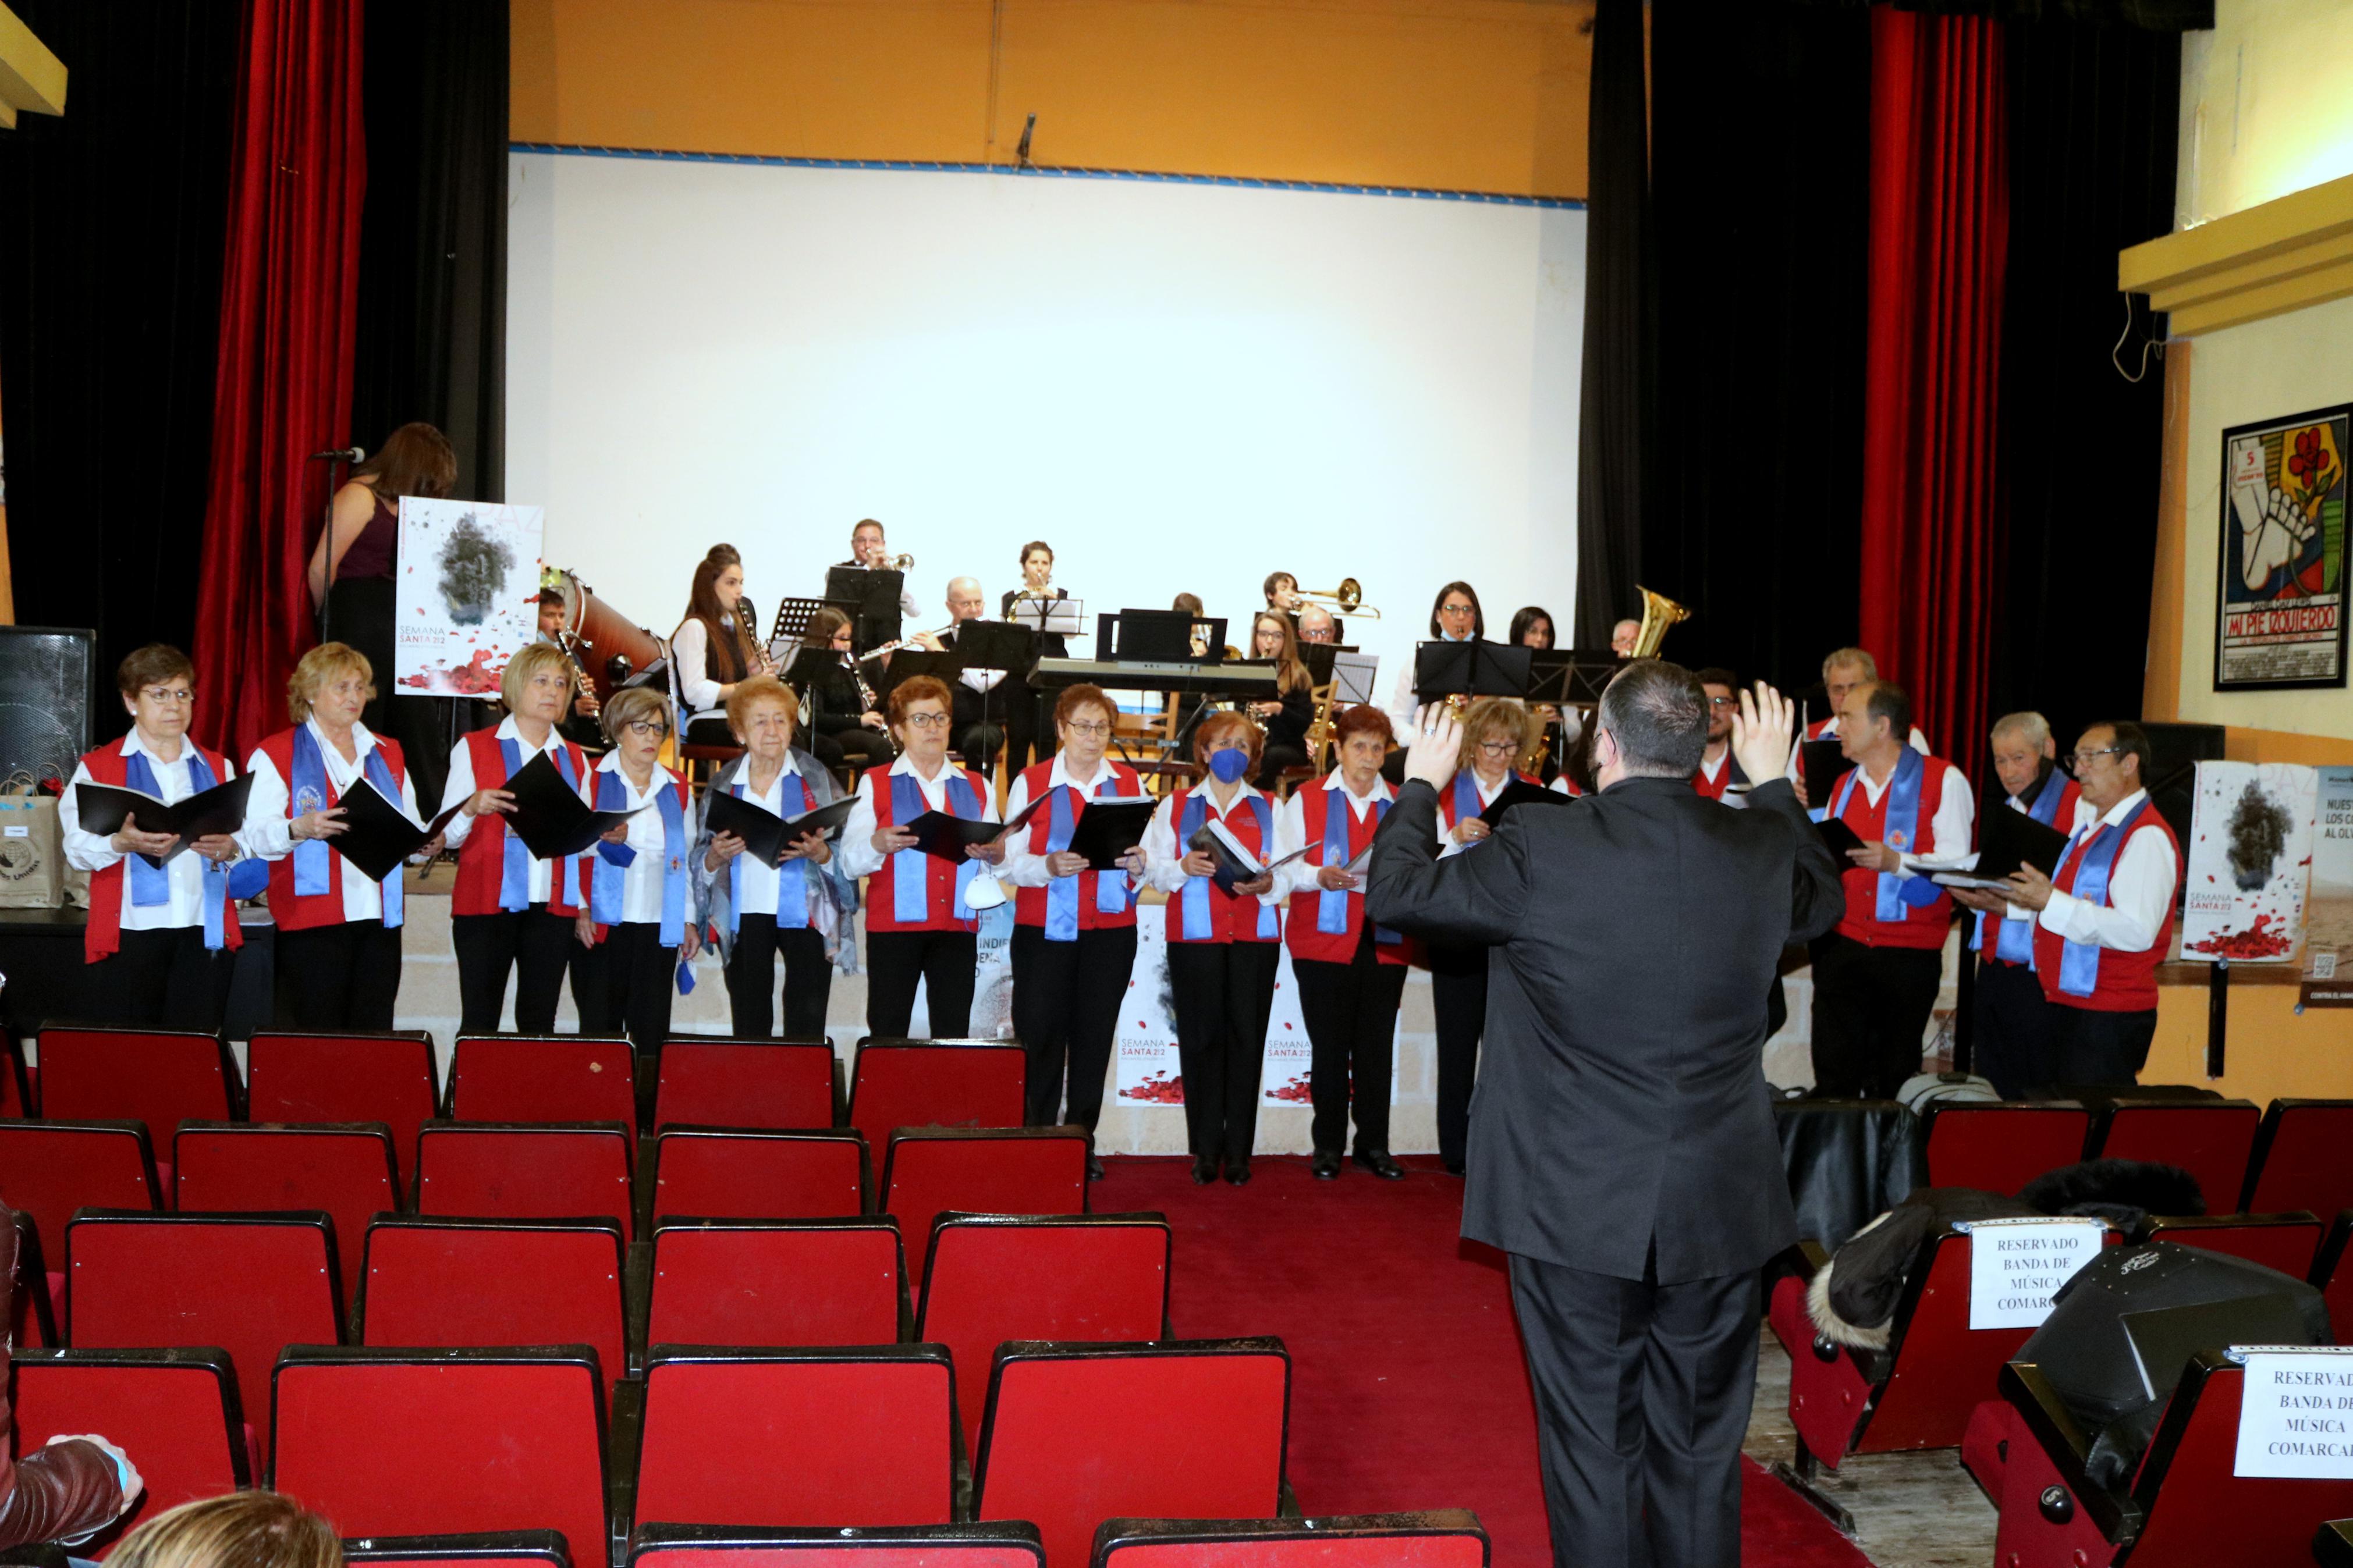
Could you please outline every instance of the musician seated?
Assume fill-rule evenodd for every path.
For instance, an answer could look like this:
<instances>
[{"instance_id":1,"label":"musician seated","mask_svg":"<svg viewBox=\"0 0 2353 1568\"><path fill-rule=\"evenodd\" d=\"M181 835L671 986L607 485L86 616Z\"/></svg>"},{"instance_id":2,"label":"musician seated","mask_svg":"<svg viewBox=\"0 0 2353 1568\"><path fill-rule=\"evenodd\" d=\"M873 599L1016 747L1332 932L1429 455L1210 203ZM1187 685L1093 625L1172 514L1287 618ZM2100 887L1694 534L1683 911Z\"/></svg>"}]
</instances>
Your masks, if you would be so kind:
<instances>
[{"instance_id":1,"label":"musician seated","mask_svg":"<svg viewBox=\"0 0 2353 1568\"><path fill-rule=\"evenodd\" d=\"M991 701L990 694L1005 680L1007 671L975 669L961 670L954 688L952 746L968 764L986 776L991 772L997 752L1005 742L1005 711L1000 701ZM976 578L959 576L948 584L946 605L952 625L941 632L923 634L918 640L934 651L955 651L958 627L965 622L983 618L986 597Z\"/></svg>"},{"instance_id":2,"label":"musician seated","mask_svg":"<svg viewBox=\"0 0 2353 1568\"><path fill-rule=\"evenodd\" d=\"M559 647L575 668L582 689L576 692L567 715L556 728L568 740L592 752L601 752L607 743L599 719L599 702L587 687L589 678L562 637L566 623L566 605L561 591L544 587L538 595L537 640Z\"/></svg>"},{"instance_id":3,"label":"musician seated","mask_svg":"<svg viewBox=\"0 0 2353 1568\"><path fill-rule=\"evenodd\" d=\"M1276 570L1263 580L1262 592L1266 608L1282 612L1294 617L1302 612L1302 602L1295 575L1287 572Z\"/></svg>"},{"instance_id":4,"label":"musician seated","mask_svg":"<svg viewBox=\"0 0 2353 1568\"><path fill-rule=\"evenodd\" d=\"M744 596L744 581L740 554L729 543L714 544L694 570L687 611L671 639L671 658L683 702L691 716L681 738L689 745L729 747L735 743L726 718L725 704L735 685L754 675L769 673L765 654L757 643L758 629L747 624L751 607Z\"/></svg>"},{"instance_id":5,"label":"musician seated","mask_svg":"<svg viewBox=\"0 0 2353 1568\"><path fill-rule=\"evenodd\" d=\"M897 755L889 729L861 668L852 660L852 628L846 615L828 606L812 616L802 653L789 673L807 710L806 749L830 771L888 765Z\"/></svg>"},{"instance_id":6,"label":"musician seated","mask_svg":"<svg viewBox=\"0 0 2353 1568\"><path fill-rule=\"evenodd\" d=\"M1630 618L1618 621L1613 626L1610 637L1610 648L1620 658L1632 658L1638 647L1641 626L1641 621Z\"/></svg>"},{"instance_id":7,"label":"musician seated","mask_svg":"<svg viewBox=\"0 0 2353 1568\"><path fill-rule=\"evenodd\" d=\"M836 564L845 567L877 571L897 569L887 544L883 524L873 519L863 519L854 525L850 542L851 559ZM902 577L900 607L902 617L911 619L919 613L916 601Z\"/></svg>"},{"instance_id":8,"label":"musician seated","mask_svg":"<svg viewBox=\"0 0 2353 1568\"><path fill-rule=\"evenodd\" d=\"M1271 608L1254 616L1250 657L1260 661L1272 660L1276 668L1277 697L1247 704L1248 711L1265 726L1263 748L1254 783L1259 790L1271 789L1283 768L1308 766L1307 732L1314 719L1315 702L1313 676L1299 655L1297 637L1289 616Z\"/></svg>"},{"instance_id":9,"label":"musician seated","mask_svg":"<svg viewBox=\"0 0 2353 1568\"><path fill-rule=\"evenodd\" d=\"M1338 624L1329 610L1319 605L1310 604L1300 609L1296 617L1296 630L1299 642L1331 645L1338 642Z\"/></svg>"},{"instance_id":10,"label":"musician seated","mask_svg":"<svg viewBox=\"0 0 2353 1568\"><path fill-rule=\"evenodd\" d=\"M1564 741L1564 724L1579 722L1574 709L1565 715L1562 709L1551 703L1535 704L1532 710L1545 729L1536 761L1538 775L1549 785L1558 775L1557 759ZM1526 605L1513 614L1506 639L1512 645L1550 651L1557 645L1554 621L1548 611L1538 605Z\"/></svg>"}]
</instances>

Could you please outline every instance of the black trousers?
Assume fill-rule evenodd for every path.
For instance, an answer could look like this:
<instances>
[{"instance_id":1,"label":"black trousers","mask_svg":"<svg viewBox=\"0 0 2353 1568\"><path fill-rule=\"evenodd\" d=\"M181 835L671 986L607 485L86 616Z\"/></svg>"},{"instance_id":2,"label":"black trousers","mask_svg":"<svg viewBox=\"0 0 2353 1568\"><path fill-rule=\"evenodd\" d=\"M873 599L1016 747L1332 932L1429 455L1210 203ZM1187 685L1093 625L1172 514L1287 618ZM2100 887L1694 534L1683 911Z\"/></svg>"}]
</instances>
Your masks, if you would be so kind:
<instances>
[{"instance_id":1,"label":"black trousers","mask_svg":"<svg viewBox=\"0 0 2353 1568\"><path fill-rule=\"evenodd\" d=\"M1050 732L1050 707L1044 694L1008 676L993 695L997 711L1004 715L1008 773L1017 772L1028 765L1034 750L1041 756L1047 753L1039 744L1040 735Z\"/></svg>"},{"instance_id":2,"label":"black trousers","mask_svg":"<svg viewBox=\"0 0 2353 1568\"><path fill-rule=\"evenodd\" d=\"M2146 1064L2157 1021L2156 1010L2131 1012L2102 1011L2052 1003L2052 1083L2070 1085L2131 1087Z\"/></svg>"},{"instance_id":3,"label":"black trousers","mask_svg":"<svg viewBox=\"0 0 2353 1568\"><path fill-rule=\"evenodd\" d=\"M715 714L690 720L681 739L685 744L716 746L737 746L741 744L723 715Z\"/></svg>"},{"instance_id":4,"label":"black trousers","mask_svg":"<svg viewBox=\"0 0 2353 1568\"><path fill-rule=\"evenodd\" d=\"M1254 786L1263 791L1270 791L1279 786L1281 772L1287 768L1307 765L1308 760L1304 746L1269 742L1262 748L1259 773L1251 781Z\"/></svg>"},{"instance_id":5,"label":"black trousers","mask_svg":"<svg viewBox=\"0 0 2353 1568\"><path fill-rule=\"evenodd\" d=\"M873 1038L906 1037L918 981L925 986L930 1038L968 1037L976 978L976 934L963 931L870 931L866 934L869 988L868 1033Z\"/></svg>"},{"instance_id":6,"label":"black trousers","mask_svg":"<svg viewBox=\"0 0 2353 1568\"><path fill-rule=\"evenodd\" d=\"M1488 949L1483 946L1455 946L1431 942L1427 949L1436 1024L1436 1120L1440 1156L1450 1169L1461 1169L1466 1160L1468 1118L1486 1012Z\"/></svg>"},{"instance_id":7,"label":"black trousers","mask_svg":"<svg viewBox=\"0 0 2353 1568\"><path fill-rule=\"evenodd\" d=\"M1668 1285L1590 1273L1514 1254L1510 1258L1514 1298L1539 1421L1540 1453L1556 1568L1734 1568L1740 1561L1740 1450L1754 1396L1760 1276L1752 1272Z\"/></svg>"},{"instance_id":8,"label":"black trousers","mask_svg":"<svg viewBox=\"0 0 2353 1568\"><path fill-rule=\"evenodd\" d=\"M807 742L813 754L829 767L845 766L857 773L893 762L897 750L885 732L859 726L808 734Z\"/></svg>"},{"instance_id":9,"label":"black trousers","mask_svg":"<svg viewBox=\"0 0 2353 1568\"><path fill-rule=\"evenodd\" d=\"M1817 1098L1892 1099L1905 1080L1921 1070L1926 1029L1941 981L1941 951L1870 946L1833 932L1812 943L1813 996L1811 1054Z\"/></svg>"},{"instance_id":10,"label":"black trousers","mask_svg":"<svg viewBox=\"0 0 2353 1568\"><path fill-rule=\"evenodd\" d=\"M401 931L375 921L353 921L294 931L280 928L275 932L274 1016L278 1028L318 1032L390 1032L402 973Z\"/></svg>"},{"instance_id":11,"label":"black trousers","mask_svg":"<svg viewBox=\"0 0 2353 1568\"><path fill-rule=\"evenodd\" d=\"M216 952L205 947L202 925L120 932L118 952L82 969L86 1014L96 1020L119 1026L216 1031L224 1017L234 969L234 953L225 947Z\"/></svg>"},{"instance_id":12,"label":"black trousers","mask_svg":"<svg viewBox=\"0 0 2353 1568\"><path fill-rule=\"evenodd\" d=\"M1195 1158L1228 1164L1247 1161L1252 1152L1266 1037L1280 960L1280 945L1274 942L1170 942L1166 948L1189 1148Z\"/></svg>"},{"instance_id":13,"label":"black trousers","mask_svg":"<svg viewBox=\"0 0 2353 1568\"><path fill-rule=\"evenodd\" d=\"M451 917L452 940L459 967L461 1001L461 1034L491 1034L499 1031L510 972L515 978L515 1026L523 1034L552 1034L568 965L577 946L572 919L549 913L545 903L534 903L524 910Z\"/></svg>"},{"instance_id":14,"label":"black trousers","mask_svg":"<svg viewBox=\"0 0 2353 1568\"><path fill-rule=\"evenodd\" d=\"M1073 942L1050 942L1042 927L1016 925L1011 937L1012 1023L1027 1056L1026 1123L1031 1126L1082 1125L1092 1132L1098 1124L1121 1005L1130 983L1137 941L1134 925L1082 930ZM1067 1069L1067 1115L1063 1114Z\"/></svg>"},{"instance_id":15,"label":"black trousers","mask_svg":"<svg viewBox=\"0 0 2353 1568\"><path fill-rule=\"evenodd\" d=\"M572 983L582 1034L609 1037L625 1035L636 1044L642 1058L649 1059L670 1034L678 948L661 945L659 922L643 921L609 925L605 942L595 948L577 948L571 956Z\"/></svg>"},{"instance_id":16,"label":"black trousers","mask_svg":"<svg viewBox=\"0 0 2353 1568\"><path fill-rule=\"evenodd\" d=\"M1005 731L998 723L983 721L964 727L955 736L955 749L966 765L987 779L991 778L997 752L1005 744Z\"/></svg>"},{"instance_id":17,"label":"black trousers","mask_svg":"<svg viewBox=\"0 0 2353 1568\"><path fill-rule=\"evenodd\" d=\"M1341 1152L1348 1147L1348 1124L1353 1110L1356 1152L1388 1152L1394 1037L1407 966L1377 962L1372 924L1366 921L1356 954L1349 963L1293 958L1302 1013L1310 1038L1313 1144L1317 1152Z\"/></svg>"},{"instance_id":18,"label":"black trousers","mask_svg":"<svg viewBox=\"0 0 2353 1568\"><path fill-rule=\"evenodd\" d=\"M784 961L784 1037L797 1039L824 1038L832 973L821 932L813 928L778 927L774 915L744 914L740 919L731 954L723 972L730 1000L732 1034L742 1038L766 1038L776 1032L774 998L777 959Z\"/></svg>"},{"instance_id":19,"label":"black trousers","mask_svg":"<svg viewBox=\"0 0 2353 1568\"><path fill-rule=\"evenodd\" d=\"M2024 964L2005 963L1978 956L1974 992L1974 1070L1989 1080L2004 1100L2023 1099L2031 1089L2058 1082L2052 1053L2055 1007L2045 998L2037 974Z\"/></svg>"}]
</instances>

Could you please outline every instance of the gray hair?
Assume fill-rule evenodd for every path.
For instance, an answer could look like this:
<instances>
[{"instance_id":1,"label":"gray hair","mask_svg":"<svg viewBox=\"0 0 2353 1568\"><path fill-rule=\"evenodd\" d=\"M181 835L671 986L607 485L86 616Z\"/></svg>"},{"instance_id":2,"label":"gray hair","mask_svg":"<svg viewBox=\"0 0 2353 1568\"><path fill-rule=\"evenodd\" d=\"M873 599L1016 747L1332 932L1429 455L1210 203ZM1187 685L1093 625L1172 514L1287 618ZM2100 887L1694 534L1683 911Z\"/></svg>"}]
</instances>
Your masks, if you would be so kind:
<instances>
[{"instance_id":1,"label":"gray hair","mask_svg":"<svg viewBox=\"0 0 2353 1568\"><path fill-rule=\"evenodd\" d=\"M1991 727L1990 737L1997 742L2006 735L2016 737L2031 747L2039 749L2052 737L2048 720L2037 710L2021 710L2000 717Z\"/></svg>"},{"instance_id":2,"label":"gray hair","mask_svg":"<svg viewBox=\"0 0 2353 1568\"><path fill-rule=\"evenodd\" d=\"M1868 650L1856 647L1845 647L1834 650L1824 658L1821 667L1822 675L1827 678L1831 669L1841 666L1858 668L1862 670L1865 680L1877 680L1879 673L1874 656Z\"/></svg>"},{"instance_id":3,"label":"gray hair","mask_svg":"<svg viewBox=\"0 0 2353 1568\"><path fill-rule=\"evenodd\" d=\"M1658 659L1638 659L1628 664L1609 684L1599 705L1598 723L1614 737L1628 773L1640 776L1688 777L1698 770L1707 742L1707 699L1694 674L1679 665Z\"/></svg>"}]
</instances>

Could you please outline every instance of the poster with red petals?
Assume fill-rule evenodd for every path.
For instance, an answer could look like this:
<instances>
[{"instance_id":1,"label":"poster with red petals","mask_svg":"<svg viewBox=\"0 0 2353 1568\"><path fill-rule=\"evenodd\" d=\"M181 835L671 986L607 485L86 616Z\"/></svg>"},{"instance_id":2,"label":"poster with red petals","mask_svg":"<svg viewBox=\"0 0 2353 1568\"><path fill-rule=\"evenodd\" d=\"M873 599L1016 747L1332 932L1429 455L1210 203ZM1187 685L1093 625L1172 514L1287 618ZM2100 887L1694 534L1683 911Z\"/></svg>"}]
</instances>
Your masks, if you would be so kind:
<instances>
[{"instance_id":1,"label":"poster with red petals","mask_svg":"<svg viewBox=\"0 0 2353 1568\"><path fill-rule=\"evenodd\" d=\"M463 500L402 497L399 506L396 579L393 690L404 696L497 697L501 672L516 652L535 637L544 508Z\"/></svg>"},{"instance_id":2,"label":"poster with red petals","mask_svg":"<svg viewBox=\"0 0 2353 1568\"><path fill-rule=\"evenodd\" d=\"M1157 908L1143 910L1137 922L1138 941L1124 1004L1115 1036L1115 1101L1123 1105L1181 1107L1184 1102L1181 1072L1176 1041L1166 961L1166 922Z\"/></svg>"},{"instance_id":3,"label":"poster with red petals","mask_svg":"<svg viewBox=\"0 0 2353 1568\"><path fill-rule=\"evenodd\" d=\"M2187 845L2181 956L2187 961L2283 963L2296 960L2305 931L2306 893L2312 865L2317 793L2317 771L2310 766L2221 761L2199 763L2190 844Z\"/></svg>"}]
</instances>

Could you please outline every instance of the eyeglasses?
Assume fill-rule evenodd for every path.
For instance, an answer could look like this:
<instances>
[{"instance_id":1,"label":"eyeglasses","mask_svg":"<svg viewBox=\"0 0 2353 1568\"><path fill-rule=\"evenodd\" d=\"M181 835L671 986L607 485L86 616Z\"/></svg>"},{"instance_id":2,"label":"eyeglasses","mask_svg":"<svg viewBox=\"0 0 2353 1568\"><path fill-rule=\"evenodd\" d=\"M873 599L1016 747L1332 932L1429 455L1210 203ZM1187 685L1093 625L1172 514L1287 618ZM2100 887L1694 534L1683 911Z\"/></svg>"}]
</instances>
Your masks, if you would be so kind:
<instances>
[{"instance_id":1,"label":"eyeglasses","mask_svg":"<svg viewBox=\"0 0 2353 1568\"><path fill-rule=\"evenodd\" d=\"M1458 618L1473 617L1476 613L1475 608L1468 605L1447 604L1440 606L1439 612L1442 616Z\"/></svg>"},{"instance_id":2,"label":"eyeglasses","mask_svg":"<svg viewBox=\"0 0 2353 1568\"><path fill-rule=\"evenodd\" d=\"M1736 708L1738 704L1736 696L1708 697L1707 705L1712 709L1725 709Z\"/></svg>"},{"instance_id":3,"label":"eyeglasses","mask_svg":"<svg viewBox=\"0 0 2353 1568\"><path fill-rule=\"evenodd\" d=\"M149 700L160 704L172 704L193 703L195 695L192 689L185 688L159 688L153 687L143 689L141 694Z\"/></svg>"},{"instance_id":4,"label":"eyeglasses","mask_svg":"<svg viewBox=\"0 0 2353 1568\"><path fill-rule=\"evenodd\" d=\"M946 728L950 721L950 716L944 713L910 713L904 716L903 721L913 728L925 730Z\"/></svg>"},{"instance_id":5,"label":"eyeglasses","mask_svg":"<svg viewBox=\"0 0 2353 1568\"><path fill-rule=\"evenodd\" d=\"M1094 738L1105 736L1111 732L1112 725L1105 721L1067 721L1062 727L1074 735Z\"/></svg>"},{"instance_id":6,"label":"eyeglasses","mask_svg":"<svg viewBox=\"0 0 2353 1568\"><path fill-rule=\"evenodd\" d=\"M2120 755L2126 750L2119 745L2095 750L2079 750L2071 753L2070 760L2079 773L2100 757Z\"/></svg>"},{"instance_id":7,"label":"eyeglasses","mask_svg":"<svg viewBox=\"0 0 2353 1568\"><path fill-rule=\"evenodd\" d=\"M1478 748L1482 752L1491 756L1510 754L1518 749L1518 742L1509 739L1486 741L1480 742Z\"/></svg>"},{"instance_id":8,"label":"eyeglasses","mask_svg":"<svg viewBox=\"0 0 2353 1568\"><path fill-rule=\"evenodd\" d=\"M659 721L634 721L625 726L629 733L640 740L649 740L666 736L670 731L667 723Z\"/></svg>"}]
</instances>

